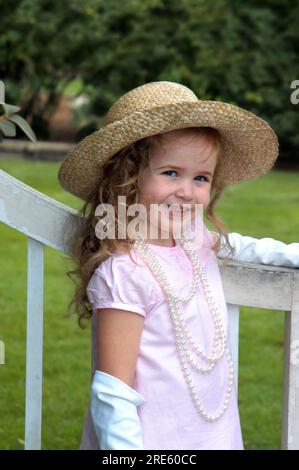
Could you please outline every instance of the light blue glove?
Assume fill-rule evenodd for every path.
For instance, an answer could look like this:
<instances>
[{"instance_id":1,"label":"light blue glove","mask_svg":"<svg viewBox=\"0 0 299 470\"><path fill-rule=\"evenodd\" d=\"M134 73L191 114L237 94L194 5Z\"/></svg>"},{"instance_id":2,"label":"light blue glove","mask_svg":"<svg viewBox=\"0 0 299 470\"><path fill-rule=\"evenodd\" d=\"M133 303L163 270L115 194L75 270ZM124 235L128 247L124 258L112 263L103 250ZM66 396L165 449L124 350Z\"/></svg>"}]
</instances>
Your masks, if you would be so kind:
<instances>
[{"instance_id":1,"label":"light blue glove","mask_svg":"<svg viewBox=\"0 0 299 470\"><path fill-rule=\"evenodd\" d=\"M90 410L96 434L99 442L99 446L101 450L139 450L143 449L142 429L136 407L142 404L146 401L142 396L128 385L116 377L96 369L91 388Z\"/></svg>"},{"instance_id":2,"label":"light blue glove","mask_svg":"<svg viewBox=\"0 0 299 470\"><path fill-rule=\"evenodd\" d=\"M283 266L295 268L299 268L299 243L296 242L288 244L272 238L266 238L258 239L248 236L244 236L236 232L228 233L229 240L231 244L236 250L234 259L237 261L251 262L277 266ZM223 248L218 254L219 257L223 257L228 255L228 251ZM221 237L223 244L224 242L224 236Z\"/></svg>"}]
</instances>

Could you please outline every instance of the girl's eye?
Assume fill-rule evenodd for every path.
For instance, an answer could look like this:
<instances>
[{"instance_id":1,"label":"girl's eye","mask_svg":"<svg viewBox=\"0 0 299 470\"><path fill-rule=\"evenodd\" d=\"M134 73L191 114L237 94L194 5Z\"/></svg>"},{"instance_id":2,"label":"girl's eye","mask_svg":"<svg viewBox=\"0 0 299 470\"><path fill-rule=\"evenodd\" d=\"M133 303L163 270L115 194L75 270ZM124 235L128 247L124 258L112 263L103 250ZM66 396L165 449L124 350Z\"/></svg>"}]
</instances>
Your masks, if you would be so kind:
<instances>
[{"instance_id":1,"label":"girl's eye","mask_svg":"<svg viewBox=\"0 0 299 470\"><path fill-rule=\"evenodd\" d=\"M170 173L178 173L174 170L170 170L163 172L163 174ZM199 175L195 178L201 177L202 179L203 177L205 181L208 181L206 177L202 175Z\"/></svg>"},{"instance_id":2,"label":"girl's eye","mask_svg":"<svg viewBox=\"0 0 299 470\"><path fill-rule=\"evenodd\" d=\"M173 170L169 170L164 172L163 173L163 174L170 173L175 173L177 172Z\"/></svg>"}]
</instances>

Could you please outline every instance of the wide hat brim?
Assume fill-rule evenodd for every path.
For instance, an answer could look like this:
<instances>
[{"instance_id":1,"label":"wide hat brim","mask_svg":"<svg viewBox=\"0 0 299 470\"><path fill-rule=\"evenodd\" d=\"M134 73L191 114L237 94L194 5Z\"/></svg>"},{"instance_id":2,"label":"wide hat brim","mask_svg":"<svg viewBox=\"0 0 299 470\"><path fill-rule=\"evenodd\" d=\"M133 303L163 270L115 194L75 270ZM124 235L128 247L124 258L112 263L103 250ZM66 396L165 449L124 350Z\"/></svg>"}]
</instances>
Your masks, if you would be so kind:
<instances>
[{"instance_id":1,"label":"wide hat brim","mask_svg":"<svg viewBox=\"0 0 299 470\"><path fill-rule=\"evenodd\" d=\"M88 200L89 196L101 183L99 176L99 169L113 154L134 142L143 138L177 129L189 127L212 127L219 131L221 140L223 156L220 163L219 176L224 185L234 184L259 177L267 173L273 166L278 156L279 144L276 134L266 121L258 117L254 114L237 106L217 101L199 100L195 102L184 102L159 106L144 110L135 112L123 119L115 121L94 132L78 143L61 164L58 174L58 179L62 187L67 191L84 200Z\"/></svg>"}]
</instances>

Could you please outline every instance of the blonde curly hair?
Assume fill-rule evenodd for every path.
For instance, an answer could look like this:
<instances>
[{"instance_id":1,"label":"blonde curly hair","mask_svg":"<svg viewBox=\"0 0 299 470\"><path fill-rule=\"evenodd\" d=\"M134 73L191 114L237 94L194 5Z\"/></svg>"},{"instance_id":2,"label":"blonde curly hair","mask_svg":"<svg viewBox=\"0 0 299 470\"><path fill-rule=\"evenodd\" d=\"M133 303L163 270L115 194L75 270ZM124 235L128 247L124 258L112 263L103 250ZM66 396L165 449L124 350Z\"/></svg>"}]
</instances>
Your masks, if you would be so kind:
<instances>
[{"instance_id":1,"label":"blonde curly hair","mask_svg":"<svg viewBox=\"0 0 299 470\"><path fill-rule=\"evenodd\" d=\"M75 284L75 292L67 308L67 316L71 315L73 306L78 317L78 324L81 329L85 328L83 323L84 319L89 320L92 316L93 312L87 296L86 288L96 268L104 261L111 256L115 256L115 250L121 250L127 252L133 261L131 250L133 241L126 232L126 239L110 238L105 238L101 240L96 236L96 227L99 217L94 214L99 204L109 204L114 208L115 220L115 233L118 234L118 196L125 196L126 208L133 204L138 202L138 175L149 165L150 150L153 143L161 140L162 133L136 141L113 155L99 170L100 186L92 193L79 212L85 221L79 234L74 241L72 249L72 260L75 264L75 269L65 272ZM216 254L224 247L228 249L229 255L221 260L225 263L235 252L229 242L227 228L223 221L216 216L214 212L217 203L223 192L224 188L218 173L221 156L221 143L219 134L216 129L208 127L193 127L183 129L184 133L202 135L209 139L217 153L217 163L211 187L211 199L203 215L216 227L215 242L212 248ZM219 241L222 234L225 242L223 247ZM126 213L126 223L129 224L131 217Z\"/></svg>"}]
</instances>

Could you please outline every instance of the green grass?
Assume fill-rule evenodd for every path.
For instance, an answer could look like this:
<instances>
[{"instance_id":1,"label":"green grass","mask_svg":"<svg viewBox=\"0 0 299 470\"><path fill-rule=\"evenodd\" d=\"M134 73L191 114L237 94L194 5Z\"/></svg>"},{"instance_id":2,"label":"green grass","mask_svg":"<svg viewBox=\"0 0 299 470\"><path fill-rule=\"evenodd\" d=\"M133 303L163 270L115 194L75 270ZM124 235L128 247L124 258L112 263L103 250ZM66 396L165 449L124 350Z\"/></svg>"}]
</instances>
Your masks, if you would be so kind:
<instances>
[{"instance_id":1,"label":"green grass","mask_svg":"<svg viewBox=\"0 0 299 470\"><path fill-rule=\"evenodd\" d=\"M76 316L69 319L64 318L66 308L73 291L73 285L64 272L72 267L62 254L47 247L45 253L44 336L43 416L42 449L78 449L89 397L90 369L90 327L84 330L78 329ZM283 351L284 313L276 311L242 308L240 326L239 407L245 449L280 449L280 439L283 379ZM0 366L1 395L0 400L0 449L24 449L26 309L27 238L21 234L1 223L0 254L1 263L0 280L0 339L6 344L5 365ZM219 204L217 213L226 223L230 231L234 231L259 238L267 236L289 243L299 240L299 212L298 173L275 171L255 181L248 182L228 188ZM78 210L83 203L60 188L57 178L58 163L33 162L19 158L0 158L0 168L41 192Z\"/></svg>"}]
</instances>

